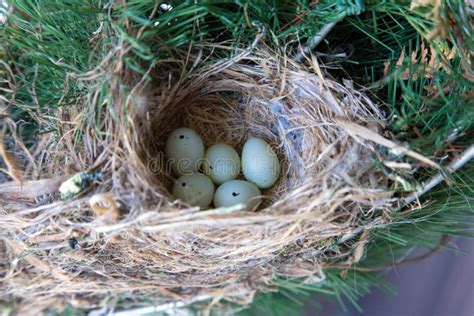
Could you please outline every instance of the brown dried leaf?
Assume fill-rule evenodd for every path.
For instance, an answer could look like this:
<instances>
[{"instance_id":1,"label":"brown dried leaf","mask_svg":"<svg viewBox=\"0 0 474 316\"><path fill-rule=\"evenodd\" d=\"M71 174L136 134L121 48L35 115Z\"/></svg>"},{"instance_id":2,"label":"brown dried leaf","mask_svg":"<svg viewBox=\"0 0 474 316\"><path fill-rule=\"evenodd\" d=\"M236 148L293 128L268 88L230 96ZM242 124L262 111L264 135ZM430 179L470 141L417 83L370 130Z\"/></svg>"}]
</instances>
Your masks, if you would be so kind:
<instances>
[{"instance_id":1,"label":"brown dried leaf","mask_svg":"<svg viewBox=\"0 0 474 316\"><path fill-rule=\"evenodd\" d=\"M389 69L391 63L390 60L386 60L384 63L383 78L383 79L387 78Z\"/></svg>"},{"instance_id":2,"label":"brown dried leaf","mask_svg":"<svg viewBox=\"0 0 474 316\"><path fill-rule=\"evenodd\" d=\"M404 49L403 49L400 56L399 57L396 63L396 66L399 67L403 65L403 62L405 58L405 54Z\"/></svg>"},{"instance_id":3,"label":"brown dried leaf","mask_svg":"<svg viewBox=\"0 0 474 316\"><path fill-rule=\"evenodd\" d=\"M388 139L365 127L349 121L341 119L338 119L337 122L343 126L349 134L351 134L373 142L391 149L403 150L404 153L409 156L437 169L442 169L438 164L422 155L411 150L403 147Z\"/></svg>"}]
</instances>

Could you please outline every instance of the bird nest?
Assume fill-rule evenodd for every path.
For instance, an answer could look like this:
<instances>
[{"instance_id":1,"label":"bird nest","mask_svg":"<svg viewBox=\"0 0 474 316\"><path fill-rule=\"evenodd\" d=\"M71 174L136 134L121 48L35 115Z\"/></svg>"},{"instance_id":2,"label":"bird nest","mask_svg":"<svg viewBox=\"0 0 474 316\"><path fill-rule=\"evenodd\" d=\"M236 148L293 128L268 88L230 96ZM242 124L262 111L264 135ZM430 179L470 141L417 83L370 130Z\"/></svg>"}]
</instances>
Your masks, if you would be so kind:
<instances>
[{"instance_id":1,"label":"bird nest","mask_svg":"<svg viewBox=\"0 0 474 316\"><path fill-rule=\"evenodd\" d=\"M42 180L30 181L20 189L11 189L9 197L18 197L34 184L34 203L11 202L1 216L3 261L18 263L3 273L2 290L11 299L22 300L25 310L32 306L43 310L66 303L81 308L99 307L104 297L114 297L121 306L139 305L144 301L162 304L173 302L189 303L204 299L213 306L222 300L244 305L250 303L256 293L275 290L278 277L296 278L307 284L325 282L325 269L333 267L350 267L362 258L370 229L390 223L390 211L396 203L389 179L375 162L382 146L390 147L391 142L381 136L384 120L380 111L366 95L352 86L350 81L337 82L326 75L314 59L308 60L305 66L262 49L236 51L235 57L206 65L197 59L187 58L188 62L172 60L151 68L146 77L138 80L133 74L117 80L116 73L105 75L110 84L110 104L93 104L94 99L58 113L64 122L63 139L51 138L45 151L47 159L39 169ZM258 211L250 212L235 207L201 210L174 199L170 193L175 177L167 167L163 155L166 138L175 128L190 127L201 135L205 144L226 143L240 151L246 139L252 136L261 137L271 144L281 161L281 176L273 187L262 191L263 201ZM71 170L86 172L76 176L75 186L78 190L62 200L57 192L58 185L71 175Z\"/></svg>"}]
</instances>

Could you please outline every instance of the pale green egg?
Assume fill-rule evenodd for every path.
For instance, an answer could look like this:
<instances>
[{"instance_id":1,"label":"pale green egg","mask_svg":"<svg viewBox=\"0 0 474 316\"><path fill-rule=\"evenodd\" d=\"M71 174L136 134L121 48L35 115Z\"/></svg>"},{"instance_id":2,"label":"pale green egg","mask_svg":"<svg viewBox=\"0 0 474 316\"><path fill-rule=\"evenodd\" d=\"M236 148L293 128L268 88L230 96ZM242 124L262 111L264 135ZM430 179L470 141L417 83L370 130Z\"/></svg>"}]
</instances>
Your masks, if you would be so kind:
<instances>
[{"instance_id":1,"label":"pale green egg","mask_svg":"<svg viewBox=\"0 0 474 316\"><path fill-rule=\"evenodd\" d=\"M175 181L173 188L172 193L175 198L193 206L198 206L204 209L208 207L211 203L213 199L214 193L214 185L210 178L205 175L198 173L193 173L195 174L181 176L178 180Z\"/></svg>"},{"instance_id":2,"label":"pale green egg","mask_svg":"<svg viewBox=\"0 0 474 316\"><path fill-rule=\"evenodd\" d=\"M242 180L233 180L224 183L218 187L214 196L214 207L228 207L233 206L239 204L245 204L245 211L253 211L260 205L261 201L260 192L258 188L253 184L249 182Z\"/></svg>"},{"instance_id":3,"label":"pale green egg","mask_svg":"<svg viewBox=\"0 0 474 316\"><path fill-rule=\"evenodd\" d=\"M205 154L204 165L204 172L217 184L221 184L227 181L232 180L236 178L240 172L241 163L240 158L237 152L230 146L226 144L215 144L208 148Z\"/></svg>"},{"instance_id":4,"label":"pale green egg","mask_svg":"<svg viewBox=\"0 0 474 316\"><path fill-rule=\"evenodd\" d=\"M255 184L259 188L269 188L276 182L280 174L280 163L276 154L269 144L261 138L253 137L248 139L244 145L242 153L242 168L244 177L249 181Z\"/></svg>"},{"instance_id":5,"label":"pale green egg","mask_svg":"<svg viewBox=\"0 0 474 316\"><path fill-rule=\"evenodd\" d=\"M189 128L179 128L172 132L168 138L166 144L165 154L168 160L168 164L176 174L180 175L187 174L198 171L204 157L204 145L200 136L193 130Z\"/></svg>"}]
</instances>

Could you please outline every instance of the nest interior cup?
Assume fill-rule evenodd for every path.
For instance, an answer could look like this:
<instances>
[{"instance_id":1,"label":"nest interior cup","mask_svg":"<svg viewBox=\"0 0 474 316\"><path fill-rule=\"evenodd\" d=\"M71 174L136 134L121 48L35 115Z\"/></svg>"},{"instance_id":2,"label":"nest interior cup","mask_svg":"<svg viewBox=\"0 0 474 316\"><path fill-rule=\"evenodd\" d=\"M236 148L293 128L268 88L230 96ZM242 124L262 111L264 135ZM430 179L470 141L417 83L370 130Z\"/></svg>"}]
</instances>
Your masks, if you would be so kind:
<instances>
[{"instance_id":1,"label":"nest interior cup","mask_svg":"<svg viewBox=\"0 0 474 316\"><path fill-rule=\"evenodd\" d=\"M157 90L150 91L147 113L150 124L146 131L149 142L144 143L143 148L142 162L149 165L150 158L160 157L159 169L147 168L163 187L163 193L169 192L173 181L176 177L167 166L163 155L165 142L169 134L175 129L181 127L188 127L193 129L202 137L206 147L219 143L224 143L231 146L241 153L243 145L247 139L253 136L265 139L275 150L282 163L283 175L275 185L263 192L267 206L277 200L280 195L284 193L288 181L297 180L298 176L293 169L302 163L297 160L290 161L282 144L282 140L286 142L288 152L294 152L294 158L301 155L304 133L298 130L289 134L283 128L290 124L294 125L297 130L298 119L295 114L292 119L286 115L291 113L281 102L272 100L271 87L257 86L253 87L245 80L254 80L251 75L243 73L241 78L232 78L231 71L227 75L228 69L208 77L199 77L178 83L176 89L169 94L163 93L159 86ZM267 107L272 102L279 107ZM308 138L306 142L310 142L312 138Z\"/></svg>"},{"instance_id":2,"label":"nest interior cup","mask_svg":"<svg viewBox=\"0 0 474 316\"><path fill-rule=\"evenodd\" d=\"M135 126L139 126L136 146L141 158L137 168L138 173L146 172L146 178L150 179L172 210L177 206L169 193L175 176L167 166L163 153L166 139L173 130L180 127L190 127L202 137L206 147L218 143L227 143L240 152L246 139L253 136L262 138L272 145L282 163L281 175L277 183L271 188L263 191L264 203L260 208L262 212L291 213L313 209L314 205L307 205L306 200L314 196L321 188L321 194L328 194L327 188L344 186L344 182L350 179L351 185L366 186L371 167L372 148L355 142L337 121L343 119L367 125L378 133L381 115L367 97L352 88L301 70L295 63L283 70L277 57L269 56L241 56L239 62L224 62L210 66L199 72L188 75L181 74L177 79L156 78L142 93L140 106L137 113ZM370 187L375 187L379 184L372 177ZM337 176L339 181L334 181L333 176Z\"/></svg>"}]
</instances>

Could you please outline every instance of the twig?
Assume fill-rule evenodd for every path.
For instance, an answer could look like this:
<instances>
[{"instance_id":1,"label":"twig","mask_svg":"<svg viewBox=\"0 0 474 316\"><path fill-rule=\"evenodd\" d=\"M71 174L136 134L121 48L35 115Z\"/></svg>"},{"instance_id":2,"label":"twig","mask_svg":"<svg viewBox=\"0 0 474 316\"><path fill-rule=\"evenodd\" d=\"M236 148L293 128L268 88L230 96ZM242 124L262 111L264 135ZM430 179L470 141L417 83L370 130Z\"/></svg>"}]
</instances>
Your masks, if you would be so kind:
<instances>
[{"instance_id":1,"label":"twig","mask_svg":"<svg viewBox=\"0 0 474 316\"><path fill-rule=\"evenodd\" d=\"M441 172L432 178L424 185L420 191L411 194L402 200L401 208L405 206L420 198L420 197L428 192L443 181L445 178L444 174ZM446 169L449 173L453 173L474 158L474 145L471 145L458 157L451 162Z\"/></svg>"},{"instance_id":2,"label":"twig","mask_svg":"<svg viewBox=\"0 0 474 316\"><path fill-rule=\"evenodd\" d=\"M334 27L336 24L336 22L332 22L323 26L321 30L314 36L309 39L307 45L306 45L294 56L294 60L298 61L302 61L305 55L308 54L317 47L320 43L328 34Z\"/></svg>"},{"instance_id":3,"label":"twig","mask_svg":"<svg viewBox=\"0 0 474 316\"><path fill-rule=\"evenodd\" d=\"M345 1L341 1L337 0L336 3L336 7L338 10L342 10L342 14L336 21L330 22L324 25L321 30L308 40L305 46L301 48L301 51L294 55L293 58L295 60L301 62L306 55L311 53L311 51L315 49L334 27L338 22L351 15L358 15L365 10L364 0L356 0L351 3L346 3Z\"/></svg>"},{"instance_id":4,"label":"twig","mask_svg":"<svg viewBox=\"0 0 474 316\"><path fill-rule=\"evenodd\" d=\"M449 235L442 235L439 240L436 246L427 252L415 257L403 259L400 260L391 264L386 264L366 267L353 265L354 266L335 265L331 265L327 268L351 269L349 270L360 271L371 272L382 271L386 270L390 268L404 264L414 263L423 260L432 256L437 253L441 250L448 244L449 240Z\"/></svg>"}]
</instances>

